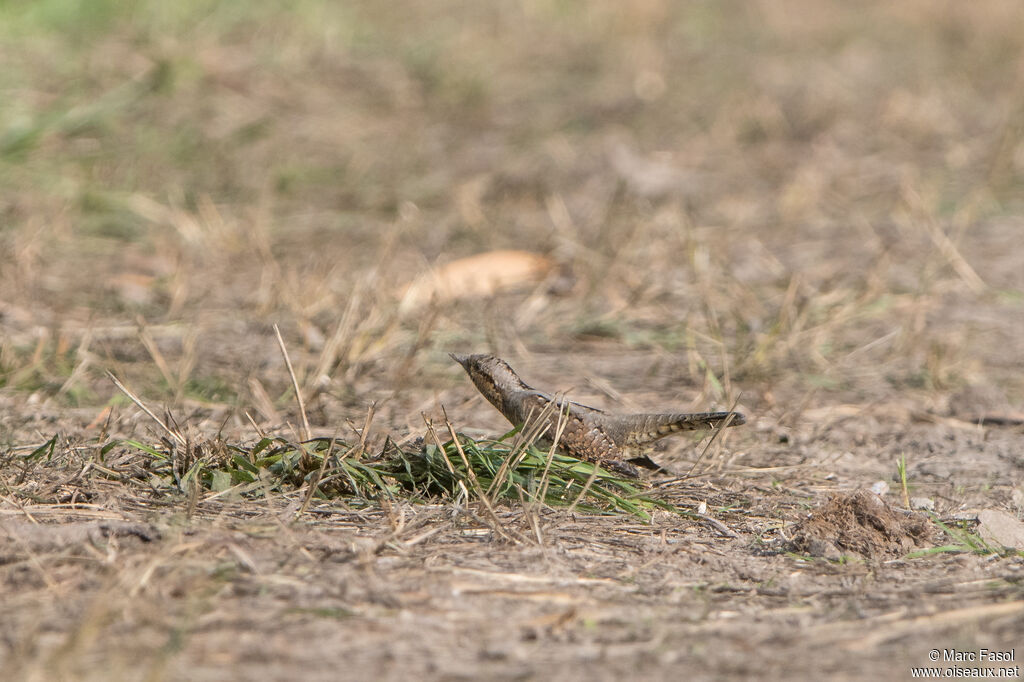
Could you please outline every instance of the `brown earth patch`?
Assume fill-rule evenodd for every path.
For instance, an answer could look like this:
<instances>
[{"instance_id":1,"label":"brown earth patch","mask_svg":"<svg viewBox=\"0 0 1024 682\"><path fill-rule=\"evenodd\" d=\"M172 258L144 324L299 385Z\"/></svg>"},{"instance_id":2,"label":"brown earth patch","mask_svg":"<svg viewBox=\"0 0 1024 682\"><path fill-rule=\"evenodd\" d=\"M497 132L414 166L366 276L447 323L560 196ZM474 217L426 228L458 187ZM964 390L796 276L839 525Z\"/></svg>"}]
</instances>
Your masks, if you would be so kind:
<instances>
[{"instance_id":1,"label":"brown earth patch","mask_svg":"<svg viewBox=\"0 0 1024 682\"><path fill-rule=\"evenodd\" d=\"M896 510L878 496L868 491L832 495L827 503L797 524L790 545L796 551L835 560L852 553L870 560L898 558L917 548L928 546L933 540L934 528L924 515Z\"/></svg>"}]
</instances>

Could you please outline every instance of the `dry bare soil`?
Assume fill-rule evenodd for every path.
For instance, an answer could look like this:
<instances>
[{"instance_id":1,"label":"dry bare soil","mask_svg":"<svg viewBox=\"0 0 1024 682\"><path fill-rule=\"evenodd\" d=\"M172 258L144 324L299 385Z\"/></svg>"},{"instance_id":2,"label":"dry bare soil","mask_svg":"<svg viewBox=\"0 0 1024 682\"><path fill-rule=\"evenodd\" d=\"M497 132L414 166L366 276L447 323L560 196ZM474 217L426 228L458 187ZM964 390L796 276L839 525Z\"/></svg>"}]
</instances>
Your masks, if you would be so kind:
<instances>
[{"instance_id":1,"label":"dry bare soil","mask_svg":"<svg viewBox=\"0 0 1024 682\"><path fill-rule=\"evenodd\" d=\"M0 677L6 680L461 679L910 679L914 667L988 666L1017 674L1024 654L1024 557L1018 529L1024 505L1024 10L1017 1L864 3L816 2L510 2L88 3L0 3L0 428ZM266 436L293 448L308 435L343 440L338 450L354 462L373 462L390 440L411 451L433 440L424 420L482 439L508 429L446 352L497 352L534 384L613 411L739 409L749 422L714 440L669 439L651 456L668 471L644 475L649 517L533 496L496 499L473 487L357 494L337 460L304 455L290 477L265 467L243 481ZM1013 653L1014 661L952 661L984 650ZM287 345L304 410L277 342L275 323ZM109 371L140 399L138 405L112 384ZM998 539L978 519L1003 519Z\"/></svg>"}]
</instances>

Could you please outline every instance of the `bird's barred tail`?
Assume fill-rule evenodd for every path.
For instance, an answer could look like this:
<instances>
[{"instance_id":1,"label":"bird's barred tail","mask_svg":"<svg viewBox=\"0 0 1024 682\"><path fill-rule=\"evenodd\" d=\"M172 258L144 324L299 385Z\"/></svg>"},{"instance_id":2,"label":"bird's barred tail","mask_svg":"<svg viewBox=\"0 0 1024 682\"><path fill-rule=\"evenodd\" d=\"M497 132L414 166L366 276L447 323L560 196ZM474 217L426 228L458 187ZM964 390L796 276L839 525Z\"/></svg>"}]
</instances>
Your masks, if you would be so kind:
<instances>
[{"instance_id":1,"label":"bird's barred tail","mask_svg":"<svg viewBox=\"0 0 1024 682\"><path fill-rule=\"evenodd\" d=\"M628 431L631 444L642 445L681 431L686 431L719 428L728 422L728 426L735 426L744 424L746 420L743 414L735 412L710 412L708 413L690 413L650 414L632 415L631 418L637 420Z\"/></svg>"}]
</instances>

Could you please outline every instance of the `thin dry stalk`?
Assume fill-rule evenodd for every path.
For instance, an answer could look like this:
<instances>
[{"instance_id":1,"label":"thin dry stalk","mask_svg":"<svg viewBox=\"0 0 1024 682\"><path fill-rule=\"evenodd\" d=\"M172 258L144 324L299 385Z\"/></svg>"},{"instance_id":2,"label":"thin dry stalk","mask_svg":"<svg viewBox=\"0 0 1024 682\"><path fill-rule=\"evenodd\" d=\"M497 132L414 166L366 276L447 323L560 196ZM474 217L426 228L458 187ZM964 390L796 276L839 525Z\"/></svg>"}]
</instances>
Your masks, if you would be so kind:
<instances>
[{"instance_id":1,"label":"thin dry stalk","mask_svg":"<svg viewBox=\"0 0 1024 682\"><path fill-rule=\"evenodd\" d=\"M111 372L107 370L106 374L120 391L126 395L134 404L142 410L179 444L183 447L187 445L187 439L178 431L171 429L165 422L160 419L130 390Z\"/></svg>"},{"instance_id":2,"label":"thin dry stalk","mask_svg":"<svg viewBox=\"0 0 1024 682\"><path fill-rule=\"evenodd\" d=\"M416 336L409 348L396 374L399 377L405 377L411 366L416 354L426 346L429 340L429 335L433 330L440 314L440 307L432 301L425 315L421 318L420 323L417 327Z\"/></svg>"},{"instance_id":3,"label":"thin dry stalk","mask_svg":"<svg viewBox=\"0 0 1024 682\"><path fill-rule=\"evenodd\" d=\"M191 520L196 510L199 501L201 485L200 485L198 472L196 475L192 476L189 482L189 494L186 511L186 519Z\"/></svg>"},{"instance_id":4,"label":"thin dry stalk","mask_svg":"<svg viewBox=\"0 0 1024 682\"><path fill-rule=\"evenodd\" d=\"M244 413L247 419L254 429L261 440L267 436L265 434L255 421L248 411L245 411ZM250 461L252 458L250 450Z\"/></svg>"},{"instance_id":5,"label":"thin dry stalk","mask_svg":"<svg viewBox=\"0 0 1024 682\"><path fill-rule=\"evenodd\" d=\"M371 424L375 415L376 401L372 401L368 408L363 426L361 430L357 429L349 422L349 426L352 428L359 440L359 445L355 455L358 457L365 453L365 448Z\"/></svg>"},{"instance_id":6,"label":"thin dry stalk","mask_svg":"<svg viewBox=\"0 0 1024 682\"><path fill-rule=\"evenodd\" d=\"M248 383L252 397L256 404L256 408L261 412L265 420L269 420L272 424L279 424L283 421L272 400L260 381L254 376L249 378Z\"/></svg>"},{"instance_id":7,"label":"thin dry stalk","mask_svg":"<svg viewBox=\"0 0 1024 682\"><path fill-rule=\"evenodd\" d=\"M475 472L468 459L452 424L445 413L444 417L446 426L466 469L469 480L484 507L491 522L492 529L506 539L514 542L525 540L519 533L512 534L504 528L493 507L492 502L480 484Z\"/></svg>"},{"instance_id":8,"label":"thin dry stalk","mask_svg":"<svg viewBox=\"0 0 1024 682\"><path fill-rule=\"evenodd\" d=\"M965 284L977 295L987 290L988 286L964 257L957 246L942 229L932 212L928 210L922 197L913 187L906 184L902 187L903 201L916 216L924 222L930 238L941 254Z\"/></svg>"},{"instance_id":9,"label":"thin dry stalk","mask_svg":"<svg viewBox=\"0 0 1024 682\"><path fill-rule=\"evenodd\" d=\"M449 459L442 443L434 427L431 419L425 414L421 415L434 442L438 448L443 460L447 467L449 472L454 476L455 474L455 470Z\"/></svg>"},{"instance_id":10,"label":"thin dry stalk","mask_svg":"<svg viewBox=\"0 0 1024 682\"><path fill-rule=\"evenodd\" d=\"M0 497L0 501L10 504L15 507L31 522L38 525L39 522L19 500L17 496L5 480L0 479L0 484L2 484L7 493L8 496Z\"/></svg>"},{"instance_id":11,"label":"thin dry stalk","mask_svg":"<svg viewBox=\"0 0 1024 682\"><path fill-rule=\"evenodd\" d=\"M563 394L562 403L565 409L560 411L551 445L548 452L544 470L542 474L539 494L535 499L542 500L547 499L547 492L550 481L550 469L558 444L568 422L569 418L570 401ZM557 398L552 403L557 402Z\"/></svg>"},{"instance_id":12,"label":"thin dry stalk","mask_svg":"<svg viewBox=\"0 0 1024 682\"><path fill-rule=\"evenodd\" d=\"M519 464L526 454L527 448L541 438L548 427L547 418L554 408L553 403L548 403L541 411L536 419L532 419L533 413L532 408L525 421L523 429L518 434L513 446L495 476L488 490L489 495L499 488L504 482L508 475L510 470Z\"/></svg>"},{"instance_id":13,"label":"thin dry stalk","mask_svg":"<svg viewBox=\"0 0 1024 682\"><path fill-rule=\"evenodd\" d=\"M599 466L596 465L582 488L580 493L568 508L567 510L570 514L574 512L576 508L586 495L598 476Z\"/></svg>"},{"instance_id":14,"label":"thin dry stalk","mask_svg":"<svg viewBox=\"0 0 1024 682\"><path fill-rule=\"evenodd\" d=\"M311 431L301 391L289 356L284 341L277 324L275 322L274 329L292 383L303 424L303 440L307 441L312 439Z\"/></svg>"},{"instance_id":15,"label":"thin dry stalk","mask_svg":"<svg viewBox=\"0 0 1024 682\"><path fill-rule=\"evenodd\" d=\"M197 353L198 337L198 328L195 326L190 326L183 338L183 346L181 359L179 363L177 377L175 400L179 401L183 396L188 379L195 367L198 357Z\"/></svg>"},{"instance_id":16,"label":"thin dry stalk","mask_svg":"<svg viewBox=\"0 0 1024 682\"><path fill-rule=\"evenodd\" d=\"M523 491L521 487L518 490L520 501L524 508L524 514L533 531L536 543L540 548L544 546L542 533L540 524L540 520L534 508L527 504L523 497Z\"/></svg>"},{"instance_id":17,"label":"thin dry stalk","mask_svg":"<svg viewBox=\"0 0 1024 682\"><path fill-rule=\"evenodd\" d=\"M691 466L683 478L690 478L695 468L700 462L713 444L717 442L727 427L731 424L735 417L735 409L738 403L739 396L737 396L730 408L730 413L718 428L714 432L711 438L702 450L700 454Z\"/></svg>"},{"instance_id":18,"label":"thin dry stalk","mask_svg":"<svg viewBox=\"0 0 1024 682\"><path fill-rule=\"evenodd\" d=\"M347 305L334 331L325 344L321 353L316 370L312 379L317 382L328 375L339 360L344 360L346 347L350 342L355 325L356 312L361 307L362 291L357 287L349 297Z\"/></svg>"}]
</instances>

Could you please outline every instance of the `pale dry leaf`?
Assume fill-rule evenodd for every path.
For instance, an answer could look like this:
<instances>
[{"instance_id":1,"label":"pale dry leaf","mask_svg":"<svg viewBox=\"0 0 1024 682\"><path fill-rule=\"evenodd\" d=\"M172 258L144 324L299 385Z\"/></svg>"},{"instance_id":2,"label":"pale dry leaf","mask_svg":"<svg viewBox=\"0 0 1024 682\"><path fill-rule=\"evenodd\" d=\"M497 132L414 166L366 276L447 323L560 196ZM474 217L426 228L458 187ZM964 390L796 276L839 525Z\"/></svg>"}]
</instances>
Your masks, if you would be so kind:
<instances>
[{"instance_id":1,"label":"pale dry leaf","mask_svg":"<svg viewBox=\"0 0 1024 682\"><path fill-rule=\"evenodd\" d=\"M534 285L543 280L554 268L554 262L548 257L535 253L518 250L498 250L462 258L432 269L417 278L402 291L400 309L404 313L428 304L432 301L440 303L463 299L487 297L500 292Z\"/></svg>"}]
</instances>

